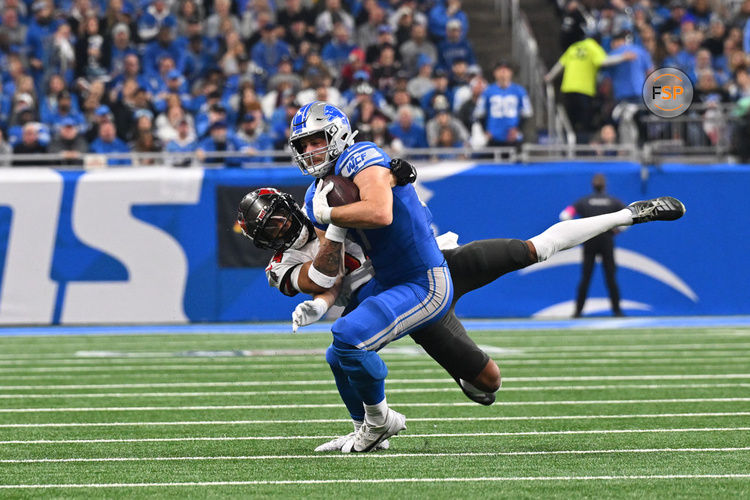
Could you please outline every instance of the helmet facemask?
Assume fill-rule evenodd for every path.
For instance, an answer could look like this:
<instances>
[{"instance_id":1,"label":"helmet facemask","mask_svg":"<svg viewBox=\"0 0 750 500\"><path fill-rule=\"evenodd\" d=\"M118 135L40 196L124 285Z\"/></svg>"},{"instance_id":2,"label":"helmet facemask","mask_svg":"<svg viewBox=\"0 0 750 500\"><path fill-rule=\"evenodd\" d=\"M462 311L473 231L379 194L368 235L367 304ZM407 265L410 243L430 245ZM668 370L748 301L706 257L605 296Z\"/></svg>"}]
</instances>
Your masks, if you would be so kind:
<instances>
[{"instance_id":1,"label":"helmet facemask","mask_svg":"<svg viewBox=\"0 0 750 500\"><path fill-rule=\"evenodd\" d=\"M278 251L284 251L290 248L299 249L310 240L314 232L311 223L303 213L291 196L285 193L280 193L269 198L257 198L254 203L261 203L265 205L256 207L256 210L247 210L247 218L241 209L238 217L244 235L251 239L256 247ZM253 219L253 213L257 214Z\"/></svg>"}]
</instances>

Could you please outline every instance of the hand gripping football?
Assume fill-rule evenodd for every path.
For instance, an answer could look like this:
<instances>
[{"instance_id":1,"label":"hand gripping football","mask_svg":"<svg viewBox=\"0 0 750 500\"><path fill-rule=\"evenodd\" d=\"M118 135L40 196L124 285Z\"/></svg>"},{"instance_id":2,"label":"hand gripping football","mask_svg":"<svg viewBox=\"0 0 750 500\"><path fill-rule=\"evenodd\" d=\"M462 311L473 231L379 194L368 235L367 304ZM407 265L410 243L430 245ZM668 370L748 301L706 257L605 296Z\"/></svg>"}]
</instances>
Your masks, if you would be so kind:
<instances>
[{"instance_id":1,"label":"hand gripping football","mask_svg":"<svg viewBox=\"0 0 750 500\"><path fill-rule=\"evenodd\" d=\"M327 175L323 180L319 187L320 190L329 183L333 183L334 185L333 189L328 193L327 198L330 207L334 207L353 203L360 200L359 191L355 183L349 179L338 175Z\"/></svg>"}]
</instances>

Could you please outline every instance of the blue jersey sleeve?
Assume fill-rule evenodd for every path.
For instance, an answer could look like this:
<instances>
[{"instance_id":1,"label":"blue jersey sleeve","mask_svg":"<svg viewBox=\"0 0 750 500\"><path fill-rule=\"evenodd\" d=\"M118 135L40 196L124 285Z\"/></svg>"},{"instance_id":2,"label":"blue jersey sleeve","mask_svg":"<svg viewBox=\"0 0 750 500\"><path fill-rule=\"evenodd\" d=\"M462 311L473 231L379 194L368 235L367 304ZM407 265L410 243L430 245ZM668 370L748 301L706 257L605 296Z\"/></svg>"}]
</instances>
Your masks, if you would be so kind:
<instances>
[{"instance_id":1,"label":"blue jersey sleeve","mask_svg":"<svg viewBox=\"0 0 750 500\"><path fill-rule=\"evenodd\" d=\"M313 182L308 188L305 194L304 202L304 206L303 208L308 217L316 228L324 231L327 229L327 225L323 225L319 223L315 218L313 211L313 198L315 194L316 182Z\"/></svg>"},{"instance_id":2,"label":"blue jersey sleeve","mask_svg":"<svg viewBox=\"0 0 750 500\"><path fill-rule=\"evenodd\" d=\"M361 142L353 145L346 149L343 154L339 157L335 167L335 174L351 179L358 173L367 168L375 165L390 168L390 156L372 142Z\"/></svg>"}]
</instances>

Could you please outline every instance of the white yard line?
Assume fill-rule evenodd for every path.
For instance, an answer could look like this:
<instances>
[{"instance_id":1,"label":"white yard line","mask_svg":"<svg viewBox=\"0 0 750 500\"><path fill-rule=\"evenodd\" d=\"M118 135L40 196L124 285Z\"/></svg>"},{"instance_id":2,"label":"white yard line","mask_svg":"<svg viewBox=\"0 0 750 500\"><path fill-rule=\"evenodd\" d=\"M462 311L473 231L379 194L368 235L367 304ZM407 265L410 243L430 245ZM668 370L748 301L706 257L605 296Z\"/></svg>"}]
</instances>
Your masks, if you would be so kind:
<instances>
[{"instance_id":1,"label":"white yard line","mask_svg":"<svg viewBox=\"0 0 750 500\"><path fill-rule=\"evenodd\" d=\"M99 372L154 372L199 370L203 372L210 371L267 371L280 367L279 363L265 365L253 363L249 361L234 363L176 364L162 364L156 363L136 365L119 365L109 366L105 365L77 366L0 368L0 374L29 373L73 373L80 372L89 375ZM649 365L654 363L668 365L709 362L719 361L723 364L749 364L750 356L731 355L728 353L723 356L710 357L700 356L682 356L659 358L613 358L515 359L503 359L498 363L502 366L559 365L571 366L582 365ZM426 359L422 362L393 362L400 372L433 372L442 371L431 360ZM289 366L297 373L299 368L329 370L328 365L322 360L318 363L308 363ZM429 368L417 369L403 368L424 366ZM318 372L303 372L314 374Z\"/></svg>"},{"instance_id":2,"label":"white yard line","mask_svg":"<svg viewBox=\"0 0 750 500\"><path fill-rule=\"evenodd\" d=\"M292 385L329 385L333 382L330 378L320 380L254 381L200 382L166 382L144 383L92 384L54 384L32 385L0 385L0 390L38 390L49 389L53 390L72 389L111 389L134 388L203 387L220 387ZM721 380L744 379L750 380L750 373L729 373L725 374L658 375L619 375L603 376L599 375L583 376L552 376L530 377L511 377L503 378L504 383L531 382L553 382L606 381L665 380ZM415 379L389 378L386 383L393 384L455 383L444 378L432 379Z\"/></svg>"},{"instance_id":3,"label":"white yard line","mask_svg":"<svg viewBox=\"0 0 750 500\"><path fill-rule=\"evenodd\" d=\"M337 408L341 407L340 403L280 404L256 405L197 405L175 406L132 406L110 407L63 407L41 408L0 408L0 413L39 413L62 412L109 412L132 411L184 411L207 410L245 410L290 409ZM493 406L549 406L572 405L601 405L624 404L700 403L707 402L750 402L750 397L728 397L726 398L678 398L603 400L523 401L497 401ZM476 406L476 403L465 402L445 403L437 402L433 403L396 403L395 407L441 407Z\"/></svg>"},{"instance_id":4,"label":"white yard line","mask_svg":"<svg viewBox=\"0 0 750 500\"><path fill-rule=\"evenodd\" d=\"M332 388L327 390L237 391L174 392L76 393L63 393L45 394L41 393L25 394L0 394L0 399L33 399L96 398L130 398L153 397L239 397L274 395L337 395L338 391ZM750 388L750 383L719 383L715 384L634 384L558 386L510 387L505 386L501 389L501 393L514 392L575 391L610 390L637 389L642 390L706 389L727 388ZM439 388L407 388L403 389L393 388L388 389L388 394L401 393L408 394L437 393L454 392L459 390L455 387ZM445 382L452 385L452 381Z\"/></svg>"},{"instance_id":5,"label":"white yard line","mask_svg":"<svg viewBox=\"0 0 750 500\"><path fill-rule=\"evenodd\" d=\"M28 484L0 485L0 489L56 489L79 488L140 488L163 487L249 486L270 485L335 484L364 484L407 483L449 483L494 482L524 482L547 481L609 481L626 480L630 481L657 480L708 479L750 479L750 474L676 474L674 475L637 475L577 476L535 476L436 478L394 478L372 479L331 479L309 480L274 480L240 481L188 482L144 483L92 483Z\"/></svg>"},{"instance_id":6,"label":"white yard line","mask_svg":"<svg viewBox=\"0 0 750 500\"><path fill-rule=\"evenodd\" d=\"M44 463L72 463L87 462L96 463L119 462L198 461L209 461L240 460L244 461L261 460L331 459L362 459L418 458L471 457L528 456L563 455L620 454L675 453L713 453L750 451L750 447L733 447L729 448L664 448L585 450L524 451L508 452L477 452L455 453L351 453L300 455L223 456L192 456L170 457L124 457L33 459L0 459L0 463L13 464Z\"/></svg>"},{"instance_id":7,"label":"white yard line","mask_svg":"<svg viewBox=\"0 0 750 500\"><path fill-rule=\"evenodd\" d=\"M467 433L436 433L414 434L399 434L398 438L434 438L497 437L530 436L559 435L589 435L612 434L661 433L725 432L745 432L750 431L750 427L719 427L715 428L668 428L646 429L613 429L591 430L541 431ZM0 445L18 444L20 445L39 444L110 443L192 442L197 441L268 441L291 440L311 440L332 439L339 436L330 435L294 436L283 435L285 436L230 436L208 437L148 438L92 439L24 440L8 440L0 441Z\"/></svg>"},{"instance_id":8,"label":"white yard line","mask_svg":"<svg viewBox=\"0 0 750 500\"><path fill-rule=\"evenodd\" d=\"M245 425L335 424L340 423L350 423L351 419L265 419L261 420L217 420L183 421L90 422L46 423L7 424L0 424L0 429L11 428L42 428L89 427L131 427L150 426ZM409 418L408 422L476 422L509 421L536 421L634 419L683 418L705 418L750 416L750 412L694 412L688 413L630 414L596 415L563 415L541 416L510 416L488 417L417 417Z\"/></svg>"}]
</instances>

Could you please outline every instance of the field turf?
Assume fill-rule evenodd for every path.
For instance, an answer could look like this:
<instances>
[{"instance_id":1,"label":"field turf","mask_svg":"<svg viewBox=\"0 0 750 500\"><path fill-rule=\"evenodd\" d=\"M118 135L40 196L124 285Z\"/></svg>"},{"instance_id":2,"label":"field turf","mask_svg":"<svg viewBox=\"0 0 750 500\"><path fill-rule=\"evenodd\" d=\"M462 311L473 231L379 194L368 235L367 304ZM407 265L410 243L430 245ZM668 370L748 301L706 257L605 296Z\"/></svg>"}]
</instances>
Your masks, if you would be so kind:
<instances>
[{"instance_id":1,"label":"field turf","mask_svg":"<svg viewBox=\"0 0 750 500\"><path fill-rule=\"evenodd\" d=\"M324 334L200 334L40 336L0 337L0 497L113 497L446 498L668 498L750 498L750 328L481 331L471 335L500 365L504 383L495 406L482 408L466 399L449 376L407 338L382 351L390 370L385 389L390 405L407 416L407 431L392 439L389 451L365 454L312 453L316 445L351 431L351 424L337 394L323 353L331 338Z\"/></svg>"}]
</instances>

